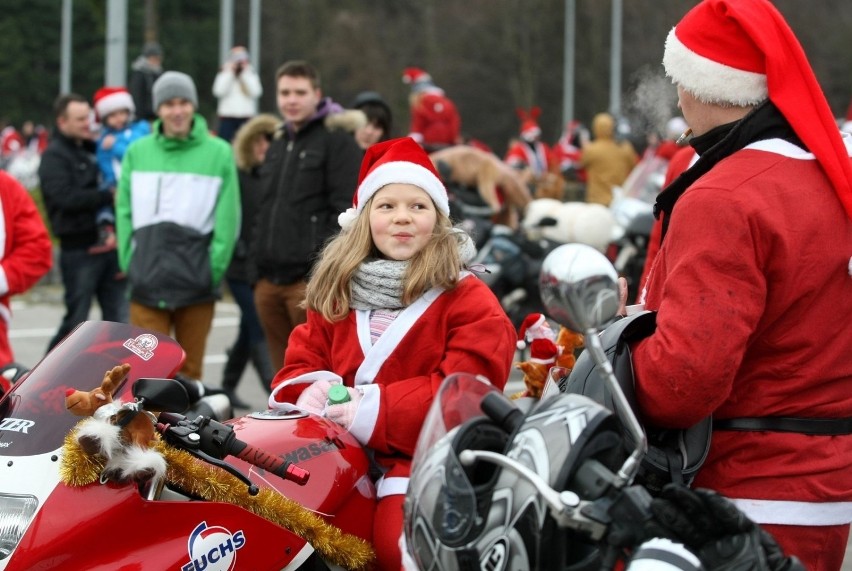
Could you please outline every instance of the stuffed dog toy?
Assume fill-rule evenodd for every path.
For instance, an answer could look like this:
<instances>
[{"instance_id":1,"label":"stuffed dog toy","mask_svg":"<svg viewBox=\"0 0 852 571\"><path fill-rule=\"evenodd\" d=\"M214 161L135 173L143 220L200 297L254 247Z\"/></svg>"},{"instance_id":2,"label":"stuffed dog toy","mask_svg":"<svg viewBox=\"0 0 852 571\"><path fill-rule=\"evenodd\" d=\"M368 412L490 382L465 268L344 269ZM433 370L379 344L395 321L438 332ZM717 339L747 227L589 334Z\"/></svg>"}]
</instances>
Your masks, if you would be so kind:
<instances>
[{"instance_id":1,"label":"stuffed dog toy","mask_svg":"<svg viewBox=\"0 0 852 571\"><path fill-rule=\"evenodd\" d=\"M100 386L88 392L71 389L66 390L65 406L68 411L77 416L88 417L77 425L76 438L82 450L88 454L99 454L107 460L104 473L121 480L141 480L164 475L166 468L166 463L162 456L150 448L155 438L155 418L152 413L141 409L134 403L123 403L113 398L117 389L126 378L130 370L130 364L122 364L107 371Z\"/></svg>"}]
</instances>

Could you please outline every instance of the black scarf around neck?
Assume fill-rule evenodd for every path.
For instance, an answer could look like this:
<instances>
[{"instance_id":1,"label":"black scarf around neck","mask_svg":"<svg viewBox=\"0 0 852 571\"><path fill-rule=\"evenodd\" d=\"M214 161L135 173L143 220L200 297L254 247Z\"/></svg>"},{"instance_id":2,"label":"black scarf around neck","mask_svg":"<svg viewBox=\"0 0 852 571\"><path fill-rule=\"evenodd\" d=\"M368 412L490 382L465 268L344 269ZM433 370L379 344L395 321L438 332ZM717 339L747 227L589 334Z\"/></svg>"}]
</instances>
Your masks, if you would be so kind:
<instances>
[{"instance_id":1,"label":"black scarf around neck","mask_svg":"<svg viewBox=\"0 0 852 571\"><path fill-rule=\"evenodd\" d=\"M665 236L676 202L691 185L715 166L720 161L756 141L779 138L805 149L805 147L782 114L770 101L766 100L738 121L717 127L700 136L694 138L690 144L700 156L694 165L685 171L668 185L658 196L654 208L654 214L657 219L664 214L661 240Z\"/></svg>"}]
</instances>

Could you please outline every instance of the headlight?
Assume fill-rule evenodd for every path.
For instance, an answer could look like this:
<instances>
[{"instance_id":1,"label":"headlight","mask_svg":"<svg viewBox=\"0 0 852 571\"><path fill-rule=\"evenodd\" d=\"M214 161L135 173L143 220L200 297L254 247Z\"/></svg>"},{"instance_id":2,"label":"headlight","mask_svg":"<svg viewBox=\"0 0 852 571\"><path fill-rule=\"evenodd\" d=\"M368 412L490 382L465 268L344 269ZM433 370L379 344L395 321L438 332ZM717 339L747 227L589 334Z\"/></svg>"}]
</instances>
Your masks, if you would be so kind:
<instances>
[{"instance_id":1,"label":"headlight","mask_svg":"<svg viewBox=\"0 0 852 571\"><path fill-rule=\"evenodd\" d=\"M38 501L36 497L29 495L0 494L0 560L7 558L17 546L32 520L38 505Z\"/></svg>"}]
</instances>

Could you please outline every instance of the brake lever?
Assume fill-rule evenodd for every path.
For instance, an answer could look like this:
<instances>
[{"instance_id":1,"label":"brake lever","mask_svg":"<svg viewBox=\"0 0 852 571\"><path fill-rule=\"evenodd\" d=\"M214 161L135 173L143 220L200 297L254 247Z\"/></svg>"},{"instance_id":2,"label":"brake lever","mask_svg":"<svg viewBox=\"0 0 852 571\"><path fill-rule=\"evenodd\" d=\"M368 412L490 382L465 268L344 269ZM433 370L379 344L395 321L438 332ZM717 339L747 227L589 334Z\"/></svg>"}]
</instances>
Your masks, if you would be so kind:
<instances>
[{"instance_id":1,"label":"brake lever","mask_svg":"<svg viewBox=\"0 0 852 571\"><path fill-rule=\"evenodd\" d=\"M167 442L206 462L222 469L229 473L247 485L249 495L256 496L259 492L259 488L245 475L235 467L202 451L200 447L201 438L198 432L198 425L184 418L176 425L157 422L156 428L163 436Z\"/></svg>"}]
</instances>

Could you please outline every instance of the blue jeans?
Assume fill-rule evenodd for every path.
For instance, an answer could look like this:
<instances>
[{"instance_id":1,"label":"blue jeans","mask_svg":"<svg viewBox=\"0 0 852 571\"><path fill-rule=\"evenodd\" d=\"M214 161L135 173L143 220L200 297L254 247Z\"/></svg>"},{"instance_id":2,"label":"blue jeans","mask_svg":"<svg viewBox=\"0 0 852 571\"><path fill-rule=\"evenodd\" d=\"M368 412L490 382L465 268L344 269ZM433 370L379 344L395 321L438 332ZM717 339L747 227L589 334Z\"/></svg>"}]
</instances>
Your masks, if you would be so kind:
<instances>
[{"instance_id":1,"label":"blue jeans","mask_svg":"<svg viewBox=\"0 0 852 571\"><path fill-rule=\"evenodd\" d=\"M250 283L242 280L227 279L228 288L241 311L237 337L228 352L228 358L223 371L222 387L228 390L235 389L248 363L252 362L257 372L263 386L267 389L275 372L270 361L266 345L264 332L255 307L253 291Z\"/></svg>"},{"instance_id":2,"label":"blue jeans","mask_svg":"<svg viewBox=\"0 0 852 571\"><path fill-rule=\"evenodd\" d=\"M64 289L64 299L66 311L58 330L49 343L48 352L80 323L88 320L93 298L96 298L101 310L101 320L128 323L127 280L122 276L117 279L120 273L116 251L97 254L89 254L86 248L60 251L60 268Z\"/></svg>"}]
</instances>

